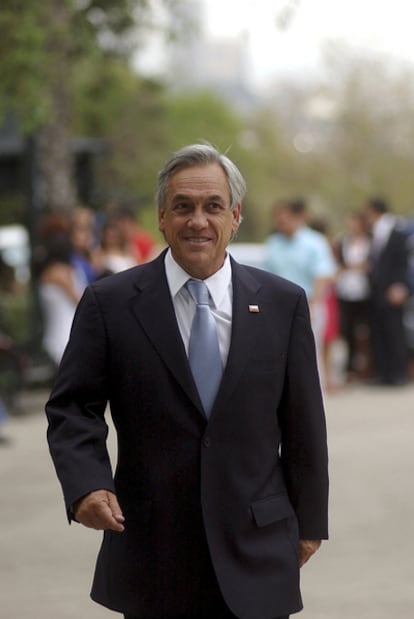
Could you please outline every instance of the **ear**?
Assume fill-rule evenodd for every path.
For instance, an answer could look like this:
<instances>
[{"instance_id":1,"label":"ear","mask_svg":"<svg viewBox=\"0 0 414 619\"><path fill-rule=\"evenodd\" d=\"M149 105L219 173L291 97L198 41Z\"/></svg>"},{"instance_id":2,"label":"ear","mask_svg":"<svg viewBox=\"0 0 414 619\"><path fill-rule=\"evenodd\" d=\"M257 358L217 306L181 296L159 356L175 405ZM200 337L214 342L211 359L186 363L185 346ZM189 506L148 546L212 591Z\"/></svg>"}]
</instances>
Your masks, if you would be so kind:
<instances>
[{"instance_id":1,"label":"ear","mask_svg":"<svg viewBox=\"0 0 414 619\"><path fill-rule=\"evenodd\" d=\"M165 227L165 209L159 209L158 212L158 227L159 231L163 232Z\"/></svg>"},{"instance_id":2,"label":"ear","mask_svg":"<svg viewBox=\"0 0 414 619\"><path fill-rule=\"evenodd\" d=\"M232 211L233 219L232 226L232 230L234 234L237 231L239 226L241 222L241 203L238 203L234 208Z\"/></svg>"}]
</instances>

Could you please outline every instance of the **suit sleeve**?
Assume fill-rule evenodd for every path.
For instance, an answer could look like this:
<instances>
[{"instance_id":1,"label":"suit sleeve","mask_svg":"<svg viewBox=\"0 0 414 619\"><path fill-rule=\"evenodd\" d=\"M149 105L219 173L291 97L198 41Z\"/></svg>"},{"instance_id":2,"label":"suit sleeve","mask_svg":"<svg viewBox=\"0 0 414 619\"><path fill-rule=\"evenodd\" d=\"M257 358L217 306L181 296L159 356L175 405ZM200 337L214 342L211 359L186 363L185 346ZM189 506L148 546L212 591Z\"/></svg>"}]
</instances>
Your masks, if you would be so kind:
<instances>
[{"instance_id":1,"label":"suit sleeve","mask_svg":"<svg viewBox=\"0 0 414 619\"><path fill-rule=\"evenodd\" d=\"M328 539L328 456L325 415L317 365L313 333L311 329L308 305L303 293L297 306L290 337L285 385L281 408L282 443L281 454L282 462L289 495L298 519L300 535L301 539Z\"/></svg>"},{"instance_id":2,"label":"suit sleeve","mask_svg":"<svg viewBox=\"0 0 414 619\"><path fill-rule=\"evenodd\" d=\"M88 288L78 306L73 323L70 338L63 357L56 380L46 407L46 413L49 425L47 435L51 455L62 487L69 520L73 518L71 507L75 501L94 490L103 489L114 491L114 485L111 465L106 443L108 428L104 418L108 397L107 391L108 385L106 364L107 354L107 346L104 321L92 288Z\"/></svg>"}]
</instances>

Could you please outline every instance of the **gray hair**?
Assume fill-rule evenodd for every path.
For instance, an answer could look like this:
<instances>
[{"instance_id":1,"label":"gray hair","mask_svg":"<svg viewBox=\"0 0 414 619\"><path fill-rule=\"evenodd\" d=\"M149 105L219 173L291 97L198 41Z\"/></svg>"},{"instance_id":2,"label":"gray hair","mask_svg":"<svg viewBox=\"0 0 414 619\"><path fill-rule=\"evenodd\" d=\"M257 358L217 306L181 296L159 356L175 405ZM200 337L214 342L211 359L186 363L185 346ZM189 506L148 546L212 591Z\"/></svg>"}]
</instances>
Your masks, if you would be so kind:
<instances>
[{"instance_id":1,"label":"gray hair","mask_svg":"<svg viewBox=\"0 0 414 619\"><path fill-rule=\"evenodd\" d=\"M171 176L180 169L190 167L197 165L207 165L216 163L220 165L226 175L228 183L231 203L230 207L232 211L237 204L241 202L246 192L246 183L241 173L235 164L226 156L222 154L210 144L206 143L189 145L183 148L174 153L172 157L167 161L159 173L157 181L156 201L158 209L162 209L165 204L168 186Z\"/></svg>"}]
</instances>

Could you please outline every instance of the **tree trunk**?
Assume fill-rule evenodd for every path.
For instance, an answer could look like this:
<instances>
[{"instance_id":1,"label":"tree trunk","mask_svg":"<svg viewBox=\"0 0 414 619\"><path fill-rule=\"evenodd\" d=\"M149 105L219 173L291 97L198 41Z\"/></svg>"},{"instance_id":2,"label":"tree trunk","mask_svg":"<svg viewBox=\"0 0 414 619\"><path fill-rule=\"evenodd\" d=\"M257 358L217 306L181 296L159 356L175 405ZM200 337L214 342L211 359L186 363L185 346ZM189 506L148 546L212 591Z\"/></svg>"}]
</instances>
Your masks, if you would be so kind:
<instances>
[{"instance_id":1,"label":"tree trunk","mask_svg":"<svg viewBox=\"0 0 414 619\"><path fill-rule=\"evenodd\" d=\"M70 211L76 203L76 190L74 178L74 165L70 142L70 103L69 80L68 38L69 30L68 25L70 17L65 0L50 0L50 20L53 25L48 43L48 52L50 57L48 82L45 86L50 98L50 114L48 120L38 132L39 165L42 181L42 187L43 201L46 208Z\"/></svg>"}]
</instances>

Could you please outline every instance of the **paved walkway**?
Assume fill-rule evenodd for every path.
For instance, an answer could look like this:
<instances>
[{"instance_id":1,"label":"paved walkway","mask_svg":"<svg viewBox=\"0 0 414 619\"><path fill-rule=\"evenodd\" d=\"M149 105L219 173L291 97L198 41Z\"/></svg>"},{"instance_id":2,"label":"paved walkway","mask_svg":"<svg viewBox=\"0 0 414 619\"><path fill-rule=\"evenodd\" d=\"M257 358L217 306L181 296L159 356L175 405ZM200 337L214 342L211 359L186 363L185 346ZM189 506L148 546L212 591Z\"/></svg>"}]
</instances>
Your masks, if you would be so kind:
<instances>
[{"instance_id":1,"label":"paved walkway","mask_svg":"<svg viewBox=\"0 0 414 619\"><path fill-rule=\"evenodd\" d=\"M305 608L297 617L303 619L412 619L414 615L414 489L414 385L396 389L354 387L326 397L331 463L331 539L302 571L302 586ZM0 486L1 490L0 529L0 619L100 619L121 617L89 601L89 591L95 558L101 534L77 525L67 526L60 490L47 451L45 436L46 425L42 410L45 394L39 392L24 395L23 406L27 414L12 418L7 430L13 444L0 447Z\"/></svg>"}]
</instances>

